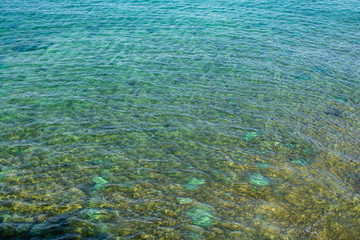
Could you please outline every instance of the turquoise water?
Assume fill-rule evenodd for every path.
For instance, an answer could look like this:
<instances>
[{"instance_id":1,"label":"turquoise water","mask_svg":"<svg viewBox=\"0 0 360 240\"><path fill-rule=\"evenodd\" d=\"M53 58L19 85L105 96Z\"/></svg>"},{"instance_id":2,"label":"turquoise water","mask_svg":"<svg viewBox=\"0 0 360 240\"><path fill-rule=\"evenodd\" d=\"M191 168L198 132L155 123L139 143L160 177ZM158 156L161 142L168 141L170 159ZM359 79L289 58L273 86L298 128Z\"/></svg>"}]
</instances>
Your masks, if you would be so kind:
<instances>
[{"instance_id":1,"label":"turquoise water","mask_svg":"<svg viewBox=\"0 0 360 240\"><path fill-rule=\"evenodd\" d=\"M217 0L202 1L52 0L2 0L0 7L0 239L360 239L360 211L360 6L358 1L346 0L221 1Z\"/></svg>"}]
</instances>

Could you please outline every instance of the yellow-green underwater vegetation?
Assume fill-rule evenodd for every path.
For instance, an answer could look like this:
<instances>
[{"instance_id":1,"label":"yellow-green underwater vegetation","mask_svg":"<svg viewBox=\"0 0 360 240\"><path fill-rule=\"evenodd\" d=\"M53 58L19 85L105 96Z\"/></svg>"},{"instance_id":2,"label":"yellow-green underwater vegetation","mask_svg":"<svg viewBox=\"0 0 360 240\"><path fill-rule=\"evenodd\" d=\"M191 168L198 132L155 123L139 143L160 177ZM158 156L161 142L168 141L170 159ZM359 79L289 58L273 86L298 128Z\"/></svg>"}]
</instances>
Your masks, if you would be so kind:
<instances>
[{"instance_id":1,"label":"yellow-green underwater vegetation","mask_svg":"<svg viewBox=\"0 0 360 240\"><path fill-rule=\"evenodd\" d=\"M219 0L199 1L70 0L38 1L2 0L0 7L0 239L187 239L191 240L220 239L268 240L287 239L360 240L360 61L360 9L356 1L310 1L288 0L223 1Z\"/></svg>"}]
</instances>

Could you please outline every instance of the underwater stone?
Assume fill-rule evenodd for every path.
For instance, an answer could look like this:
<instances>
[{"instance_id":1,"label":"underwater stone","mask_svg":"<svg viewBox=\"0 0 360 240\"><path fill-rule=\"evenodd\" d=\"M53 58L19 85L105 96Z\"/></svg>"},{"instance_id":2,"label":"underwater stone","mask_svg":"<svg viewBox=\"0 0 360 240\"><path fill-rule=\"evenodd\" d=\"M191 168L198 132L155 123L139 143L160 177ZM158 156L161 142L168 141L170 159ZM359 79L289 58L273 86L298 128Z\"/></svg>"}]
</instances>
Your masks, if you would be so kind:
<instances>
[{"instance_id":1,"label":"underwater stone","mask_svg":"<svg viewBox=\"0 0 360 240\"><path fill-rule=\"evenodd\" d=\"M334 99L336 101L344 103L348 101L348 98L345 96L338 95L340 96L335 96Z\"/></svg>"},{"instance_id":2,"label":"underwater stone","mask_svg":"<svg viewBox=\"0 0 360 240\"><path fill-rule=\"evenodd\" d=\"M91 162L91 164L98 165L103 165L104 164L104 160L100 159L95 159L95 160Z\"/></svg>"},{"instance_id":3,"label":"underwater stone","mask_svg":"<svg viewBox=\"0 0 360 240\"><path fill-rule=\"evenodd\" d=\"M97 177L99 176L95 177L91 180L95 183L94 189L96 190L100 190L102 186L103 185L107 183L109 181L107 181L101 177Z\"/></svg>"},{"instance_id":4,"label":"underwater stone","mask_svg":"<svg viewBox=\"0 0 360 240\"><path fill-rule=\"evenodd\" d=\"M101 223L99 224L98 225L98 231L102 233L107 233L109 230L108 226L106 224L102 223Z\"/></svg>"},{"instance_id":5,"label":"underwater stone","mask_svg":"<svg viewBox=\"0 0 360 240\"><path fill-rule=\"evenodd\" d=\"M199 240L203 239L200 233L193 232L192 231L189 235L192 240Z\"/></svg>"},{"instance_id":6,"label":"underwater stone","mask_svg":"<svg viewBox=\"0 0 360 240\"><path fill-rule=\"evenodd\" d=\"M271 166L270 165L269 163L256 163L256 166L260 168L261 169L265 169Z\"/></svg>"},{"instance_id":7,"label":"underwater stone","mask_svg":"<svg viewBox=\"0 0 360 240\"><path fill-rule=\"evenodd\" d=\"M244 138L245 141L250 141L254 139L259 136L259 133L258 133L254 131L250 132L247 132Z\"/></svg>"},{"instance_id":8,"label":"underwater stone","mask_svg":"<svg viewBox=\"0 0 360 240\"><path fill-rule=\"evenodd\" d=\"M192 199L187 197L183 198L179 197L177 199L179 203L180 204L185 205L183 204L188 204L192 202Z\"/></svg>"},{"instance_id":9,"label":"underwater stone","mask_svg":"<svg viewBox=\"0 0 360 240\"><path fill-rule=\"evenodd\" d=\"M216 221L215 220L213 215L214 213L214 209L212 206L204 204L199 204L194 208L190 209L187 213L187 214L191 219L193 223L193 224L198 225L196 226L206 227L214 225Z\"/></svg>"},{"instance_id":10,"label":"underwater stone","mask_svg":"<svg viewBox=\"0 0 360 240\"><path fill-rule=\"evenodd\" d=\"M205 184L205 179L193 177L186 185L186 187L185 185L186 190L194 190L198 189L199 186Z\"/></svg>"},{"instance_id":11,"label":"underwater stone","mask_svg":"<svg viewBox=\"0 0 360 240\"><path fill-rule=\"evenodd\" d=\"M1 171L0 174L0 181L10 172L11 168L6 166L2 167L0 167L1 168L0 171Z\"/></svg>"},{"instance_id":12,"label":"underwater stone","mask_svg":"<svg viewBox=\"0 0 360 240\"><path fill-rule=\"evenodd\" d=\"M5 214L0 217L2 218L0 218L3 223L4 223L8 222L12 220L12 216L8 214Z\"/></svg>"},{"instance_id":13,"label":"underwater stone","mask_svg":"<svg viewBox=\"0 0 360 240\"><path fill-rule=\"evenodd\" d=\"M228 182L227 183L235 181L237 178L237 174L235 172L231 171L228 172L224 174L227 174L222 178L224 182Z\"/></svg>"},{"instance_id":14,"label":"underwater stone","mask_svg":"<svg viewBox=\"0 0 360 240\"><path fill-rule=\"evenodd\" d=\"M343 117L342 112L341 110L337 108L332 106L332 107L327 108L324 112L325 114L330 115L341 118Z\"/></svg>"},{"instance_id":15,"label":"underwater stone","mask_svg":"<svg viewBox=\"0 0 360 240\"><path fill-rule=\"evenodd\" d=\"M96 209L93 208L89 209L85 209L82 211L81 212L82 217L90 221L100 221L104 220L108 217L106 211L101 209Z\"/></svg>"},{"instance_id":16,"label":"underwater stone","mask_svg":"<svg viewBox=\"0 0 360 240\"><path fill-rule=\"evenodd\" d=\"M264 176L260 173L256 173L252 175L250 175L249 180L250 183L253 184L261 186L264 186L269 185L270 182L268 178Z\"/></svg>"},{"instance_id":17,"label":"underwater stone","mask_svg":"<svg viewBox=\"0 0 360 240\"><path fill-rule=\"evenodd\" d=\"M195 225L202 226L210 226L214 224L214 219L213 221L212 217L211 213L210 213L206 211L201 209L198 209L193 213L192 220Z\"/></svg>"},{"instance_id":18,"label":"underwater stone","mask_svg":"<svg viewBox=\"0 0 360 240\"><path fill-rule=\"evenodd\" d=\"M297 158L299 159L295 159L291 160L291 163L302 166L305 165L309 164L309 163L306 159L302 158Z\"/></svg>"},{"instance_id":19,"label":"underwater stone","mask_svg":"<svg viewBox=\"0 0 360 240\"><path fill-rule=\"evenodd\" d=\"M98 208L100 205L101 207L101 205L103 201L102 197L98 196L97 197L93 197L89 199L89 205L93 208Z\"/></svg>"},{"instance_id":20,"label":"underwater stone","mask_svg":"<svg viewBox=\"0 0 360 240\"><path fill-rule=\"evenodd\" d=\"M291 142L291 143L286 144L286 148L287 146L289 149L293 149L292 150L297 148L297 146L295 142Z\"/></svg>"}]
</instances>

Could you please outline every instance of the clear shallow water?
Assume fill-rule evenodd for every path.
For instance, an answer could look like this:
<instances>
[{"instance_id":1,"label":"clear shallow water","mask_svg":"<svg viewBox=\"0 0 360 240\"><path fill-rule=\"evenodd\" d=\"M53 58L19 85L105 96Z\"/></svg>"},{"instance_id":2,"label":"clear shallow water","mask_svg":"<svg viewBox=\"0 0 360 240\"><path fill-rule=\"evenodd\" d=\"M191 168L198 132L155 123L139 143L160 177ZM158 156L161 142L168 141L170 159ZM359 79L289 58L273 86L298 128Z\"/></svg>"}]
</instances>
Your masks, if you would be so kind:
<instances>
[{"instance_id":1,"label":"clear shallow water","mask_svg":"<svg viewBox=\"0 0 360 240\"><path fill-rule=\"evenodd\" d=\"M360 174L359 170L360 88L360 9L357 1L106 1L34 1L6 0L0 2L0 216L0 237L5 239L194 239L357 239L360 235Z\"/></svg>"}]
</instances>

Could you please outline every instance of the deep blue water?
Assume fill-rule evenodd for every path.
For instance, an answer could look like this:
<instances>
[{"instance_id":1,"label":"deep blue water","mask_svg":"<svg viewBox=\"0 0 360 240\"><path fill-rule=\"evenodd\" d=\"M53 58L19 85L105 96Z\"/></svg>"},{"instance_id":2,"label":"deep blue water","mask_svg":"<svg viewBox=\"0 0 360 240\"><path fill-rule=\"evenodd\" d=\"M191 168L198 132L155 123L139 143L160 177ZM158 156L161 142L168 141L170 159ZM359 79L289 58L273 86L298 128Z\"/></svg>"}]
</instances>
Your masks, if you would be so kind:
<instances>
[{"instance_id":1,"label":"deep blue water","mask_svg":"<svg viewBox=\"0 0 360 240\"><path fill-rule=\"evenodd\" d=\"M53 0L2 0L0 7L0 238L5 239L360 239L360 209L360 1L343 0L222 1L218 0L201 1Z\"/></svg>"}]
</instances>

